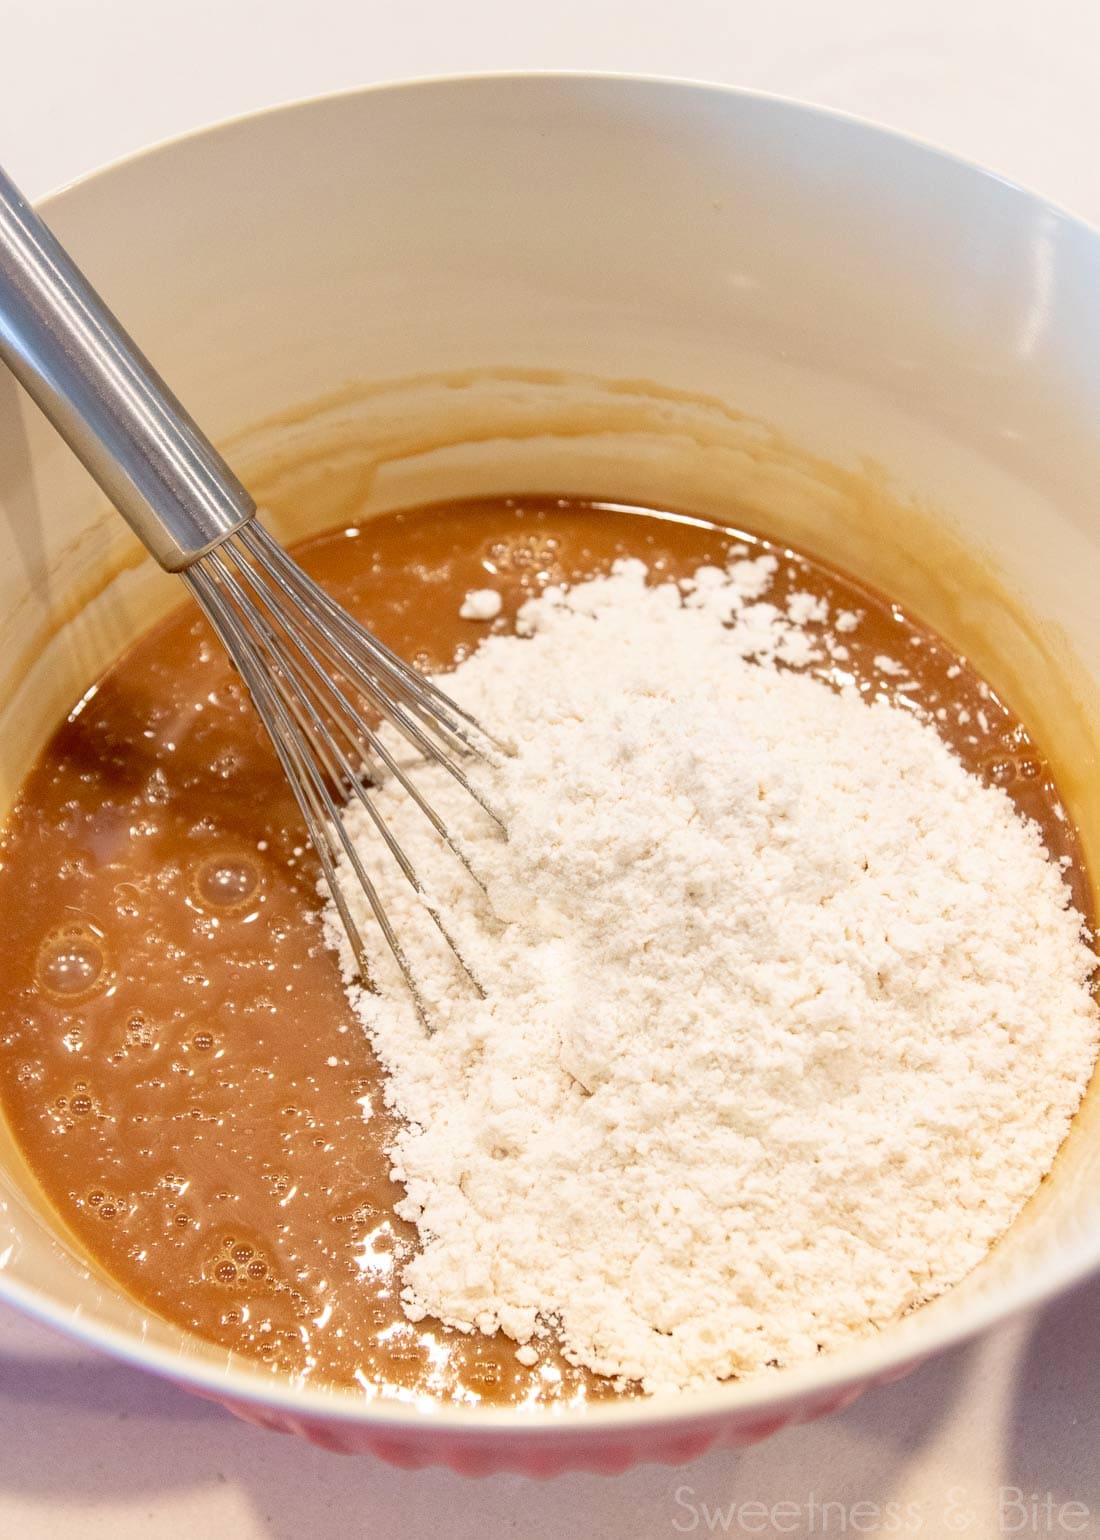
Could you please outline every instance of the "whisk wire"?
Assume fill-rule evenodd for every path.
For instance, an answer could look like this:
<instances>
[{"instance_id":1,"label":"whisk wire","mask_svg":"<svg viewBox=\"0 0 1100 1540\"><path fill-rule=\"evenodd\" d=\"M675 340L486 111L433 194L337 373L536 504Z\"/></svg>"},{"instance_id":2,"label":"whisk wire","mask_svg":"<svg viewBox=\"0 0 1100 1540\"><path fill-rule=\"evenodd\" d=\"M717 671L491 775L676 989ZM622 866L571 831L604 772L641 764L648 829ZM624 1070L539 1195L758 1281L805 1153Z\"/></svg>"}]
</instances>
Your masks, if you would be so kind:
<instances>
[{"instance_id":1,"label":"whisk wire","mask_svg":"<svg viewBox=\"0 0 1100 1540\"><path fill-rule=\"evenodd\" d=\"M336 699L341 709L343 723L354 730L361 752L363 743L394 775L401 775L400 768L382 740L370 727L317 658L313 649L308 646L299 628L288 629L288 635L294 646L307 662L321 688ZM236 563L240 572L262 603L277 616L279 623L285 625L285 619L273 603L273 595L261 577L249 563L238 559ZM388 714L387 700L384 694L373 681L355 676L353 681L372 705L381 712ZM345 661L336 647L330 645L323 633L316 633L316 648L338 667ZM440 762L441 752L418 734L414 744L428 758L433 758ZM407 782L404 789L410 790L434 825L441 831L443 823ZM464 745L463 752L473 752Z\"/></svg>"},{"instance_id":2,"label":"whisk wire","mask_svg":"<svg viewBox=\"0 0 1100 1540\"><path fill-rule=\"evenodd\" d=\"M216 628L247 687L296 796L326 880L351 945L361 979L366 987L373 988L372 972L365 944L337 875L337 847L333 841L334 834L348 860L409 990L418 1017L427 1032L432 1030L415 975L376 890L342 824L338 810L286 704L267 672L258 664L254 641L241 631L240 623L218 588L216 580L197 563L184 576L200 604Z\"/></svg>"},{"instance_id":3,"label":"whisk wire","mask_svg":"<svg viewBox=\"0 0 1100 1540\"><path fill-rule=\"evenodd\" d=\"M313 674L316 690L330 710L329 721L357 754L369 777L372 753L412 800L484 894L484 883L438 813L400 765L378 733L372 729L316 655L300 626L289 626L273 601L272 593L251 565L234 554L236 567L262 604L266 606ZM415 890L426 901L424 887L362 786L362 776L351 767L334 742L323 719L318 722L316 710L299 724L324 755L331 780L358 798L376 824ZM304 700L309 700L310 687L281 647L277 633L268 626L265 633L282 669L293 678ZM220 551L211 554L226 585L232 584L240 608L245 604L232 573L225 570ZM469 966L436 913L436 922L467 972L480 990ZM459 781L499 825L499 818L463 775ZM254 626L267 625L262 616L251 612ZM340 759L340 771L336 770L329 756L329 750ZM325 652L324 638L318 634L318 651Z\"/></svg>"},{"instance_id":4,"label":"whisk wire","mask_svg":"<svg viewBox=\"0 0 1100 1540\"><path fill-rule=\"evenodd\" d=\"M310 740L329 773L330 780L355 797L364 810L479 996L484 998L484 990L465 955L428 894L416 870L373 799L368 796L361 778L334 738L329 726L310 698L310 685L260 610L249 599L217 552L211 554L224 586L250 625L263 639L271 657L288 686L287 699L303 733ZM338 709L331 719L358 749L359 745L348 723L354 723L367 738L373 750L396 771L399 781L412 795L418 807L422 808L449 847L462 857L438 815L399 768L375 734L363 723L354 706L315 658L303 635L291 630L289 637L322 686ZM342 846L363 886L358 855L340 826ZM251 573L251 580L263 597L263 583ZM363 770L370 770L369 760L363 760ZM241 563L240 570L247 574L247 564Z\"/></svg>"},{"instance_id":5,"label":"whisk wire","mask_svg":"<svg viewBox=\"0 0 1100 1540\"><path fill-rule=\"evenodd\" d=\"M444 839L443 822L388 753L373 725L375 713L428 761L443 766L502 828L504 824L459 761L508 747L492 738L475 719L353 620L310 578L257 522L255 501L17 188L0 172L0 354L162 567L181 576L220 637L250 694L296 797L364 981L369 982L368 954L338 873L354 872L426 1025L423 1001L398 938L340 818L337 803L350 794L369 804L362 775L376 761L390 771ZM461 957L440 917L432 911L410 861L381 819L372 817L389 850L419 893L460 962ZM447 839L453 850L469 867L459 845Z\"/></svg>"},{"instance_id":6,"label":"whisk wire","mask_svg":"<svg viewBox=\"0 0 1100 1540\"><path fill-rule=\"evenodd\" d=\"M344 661L355 670L363 684L375 689L374 676L381 673L391 688L432 732L450 737L467 752L479 752L479 745L470 736L471 729L479 741L505 754L513 752L512 746L488 732L481 723L429 679L412 669L382 641L365 631L315 581L296 564L262 526L254 521L241 532L240 539L269 579L297 604L304 604L323 613L336 635L345 641L348 653Z\"/></svg>"},{"instance_id":7,"label":"whisk wire","mask_svg":"<svg viewBox=\"0 0 1100 1540\"><path fill-rule=\"evenodd\" d=\"M224 643L256 706L296 796L364 984L373 987L367 949L336 872L342 853L405 980L417 1014L426 1032L432 1028L416 977L375 886L345 828L333 794L356 797L477 993L485 996L481 984L435 904L430 899L415 868L364 785L375 757L396 779L469 872L470 864L438 815L319 658L345 649L330 645L322 622L306 608L294 582L268 584L232 538L193 564L182 576ZM398 705L357 667L350 683L391 723ZM427 758L442 765L450 756L438 749ZM481 802L462 771L457 778ZM358 769L337 738L342 738L359 763ZM413 723L414 743L425 737Z\"/></svg>"},{"instance_id":8,"label":"whisk wire","mask_svg":"<svg viewBox=\"0 0 1100 1540\"><path fill-rule=\"evenodd\" d=\"M363 943L336 875L335 856L331 840L320 814L309 758L289 716L264 671L258 667L249 640L239 632L237 622L208 573L196 567L184 575L184 580L221 640L244 682L302 810L310 837L351 944L361 976L369 982L369 964Z\"/></svg>"}]
</instances>

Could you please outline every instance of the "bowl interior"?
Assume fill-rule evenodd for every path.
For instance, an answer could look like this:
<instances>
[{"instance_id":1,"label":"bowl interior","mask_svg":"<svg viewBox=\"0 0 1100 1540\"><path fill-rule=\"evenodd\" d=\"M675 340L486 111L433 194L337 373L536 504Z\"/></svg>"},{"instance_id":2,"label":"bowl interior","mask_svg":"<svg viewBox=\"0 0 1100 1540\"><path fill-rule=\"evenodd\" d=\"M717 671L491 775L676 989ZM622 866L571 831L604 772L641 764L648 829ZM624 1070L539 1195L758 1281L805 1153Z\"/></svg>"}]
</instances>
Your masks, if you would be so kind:
<instances>
[{"instance_id":1,"label":"bowl interior","mask_svg":"<svg viewBox=\"0 0 1100 1540\"><path fill-rule=\"evenodd\" d=\"M197 418L221 441L286 538L398 504L477 492L560 490L693 509L789 539L891 592L972 657L1053 755L1093 866L1100 873L1100 514L1091 492L1100 472L1100 318L1089 296L1100 283L1100 237L1012 186L924 148L856 123L762 97L664 82L574 77L498 77L351 93L232 123L129 160L51 199L46 215ZM180 599L178 583L155 570L13 383L0 377L0 798L5 809L53 725L143 625ZM872 1342L767 1383L724 1386L689 1406L754 1404L889 1368L1059 1287L1100 1261L1100 1096L1091 1094L1052 1176L1007 1238L963 1286ZM114 1350L220 1390L353 1416L411 1416L322 1391L296 1391L143 1313L79 1254L0 1125L0 1292ZM602 1421L653 1414L644 1404L583 1414Z\"/></svg>"}]
</instances>

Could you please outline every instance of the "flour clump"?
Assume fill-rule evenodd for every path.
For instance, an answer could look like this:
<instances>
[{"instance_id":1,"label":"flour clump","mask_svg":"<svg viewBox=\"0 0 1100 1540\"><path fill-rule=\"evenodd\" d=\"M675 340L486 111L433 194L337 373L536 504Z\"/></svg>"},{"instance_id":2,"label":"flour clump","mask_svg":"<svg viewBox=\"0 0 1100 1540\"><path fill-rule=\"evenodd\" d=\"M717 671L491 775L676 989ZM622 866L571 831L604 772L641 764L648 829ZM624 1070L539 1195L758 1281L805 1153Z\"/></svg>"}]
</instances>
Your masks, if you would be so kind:
<instances>
[{"instance_id":1,"label":"flour clump","mask_svg":"<svg viewBox=\"0 0 1100 1540\"><path fill-rule=\"evenodd\" d=\"M552 1333L570 1360L650 1391L697 1386L806 1359L878 1328L961 1279L1008 1227L1053 1161L1089 1077L1098 1037L1089 981L1095 962L1058 869L1005 793L972 777L919 714L800 672L860 622L805 595L769 602L774 557L700 568L688 582L659 581L634 559L570 589L551 588L522 607L516 636L491 634L443 683L458 702L515 742L517 754L476 771L509 830L507 840L444 772L423 768L416 777L486 883L488 903L406 795L383 785L378 799L486 991L479 1000L359 809L345 817L411 958L434 1030L427 1036L365 908L357 916L378 961L377 994L358 987L335 916L325 917L330 942L341 947L350 995L386 1072L386 1101L402 1116L391 1159L422 1245L403 1270L405 1311L471 1330L503 1330L525 1349Z\"/></svg>"}]
</instances>

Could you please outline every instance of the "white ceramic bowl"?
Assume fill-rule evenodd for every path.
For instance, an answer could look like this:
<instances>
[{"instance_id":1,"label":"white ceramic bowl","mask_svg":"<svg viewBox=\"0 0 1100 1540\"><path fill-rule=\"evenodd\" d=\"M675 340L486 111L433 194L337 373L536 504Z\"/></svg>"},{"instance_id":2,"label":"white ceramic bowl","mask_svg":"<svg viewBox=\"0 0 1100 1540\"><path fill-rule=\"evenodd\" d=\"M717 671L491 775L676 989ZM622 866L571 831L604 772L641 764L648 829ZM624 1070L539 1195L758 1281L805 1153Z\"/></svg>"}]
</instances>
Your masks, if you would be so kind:
<instances>
[{"instance_id":1,"label":"white ceramic bowl","mask_svg":"<svg viewBox=\"0 0 1100 1540\"><path fill-rule=\"evenodd\" d=\"M1060 757L1068 801L1099 871L1100 479L1100 236L1004 181L876 128L788 103L711 87L624 78L526 76L429 82L341 95L230 123L134 157L49 199L47 216L199 419L222 440L288 537L354 512L473 491L563 489L701 509L788 536L885 586L966 649ZM89 1342L221 1400L252 1421L410 1465L445 1462L463 1470L619 1469L637 1459L686 1459L719 1440L741 1443L835 1407L929 1354L1063 1288L1100 1262L1100 1119L1091 1096L1049 1182L997 1251L954 1293L857 1347L790 1371L697 1393L556 1413L385 1404L348 1393L296 1389L145 1314L80 1257L1 1129L0 1295ZM0 790L6 804L54 722L140 626L178 598L175 582L152 570L67 453L6 378L0 378Z\"/></svg>"}]
</instances>

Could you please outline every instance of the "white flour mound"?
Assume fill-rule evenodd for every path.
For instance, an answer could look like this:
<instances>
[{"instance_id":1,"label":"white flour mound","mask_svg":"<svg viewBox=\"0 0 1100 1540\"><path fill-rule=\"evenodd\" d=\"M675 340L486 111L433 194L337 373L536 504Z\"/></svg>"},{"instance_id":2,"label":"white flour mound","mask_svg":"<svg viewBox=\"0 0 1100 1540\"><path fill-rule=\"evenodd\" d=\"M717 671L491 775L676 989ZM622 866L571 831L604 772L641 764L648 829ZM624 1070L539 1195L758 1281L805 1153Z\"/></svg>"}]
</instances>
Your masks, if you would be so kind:
<instances>
[{"instance_id":1,"label":"white flour mound","mask_svg":"<svg viewBox=\"0 0 1100 1540\"><path fill-rule=\"evenodd\" d=\"M491 636L444 683L457 700L516 740L518 756L480 774L509 830L508 842L445 773L424 769L417 778L486 881L494 913L403 792L382 789L380 800L487 991L483 1002L465 982L360 810L346 818L412 957L435 1030L427 1037L364 905L359 918L379 957L379 994L348 989L387 1073L386 1099L406 1120L391 1153L423 1246L404 1269L406 1313L514 1337L527 1363L550 1330L573 1361L650 1390L695 1386L806 1358L878 1327L958 1281L1008 1227L1051 1164L1087 1082L1097 1045L1097 1015L1086 984L1095 963L1057 867L1004 793L972 778L930 728L906 710L836 690L794 669L826 651L824 606L795 594L783 612L765 600L776 562L765 558L700 570L692 584L647 586L642 564L530 601L520 615L525 638ZM351 960L330 912L327 937Z\"/></svg>"}]
</instances>

